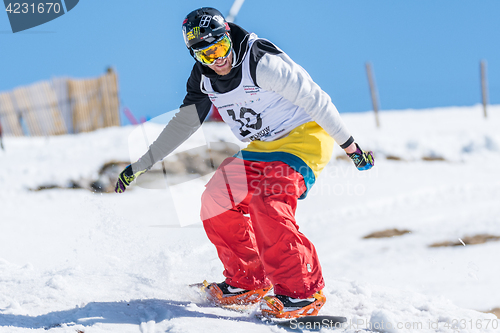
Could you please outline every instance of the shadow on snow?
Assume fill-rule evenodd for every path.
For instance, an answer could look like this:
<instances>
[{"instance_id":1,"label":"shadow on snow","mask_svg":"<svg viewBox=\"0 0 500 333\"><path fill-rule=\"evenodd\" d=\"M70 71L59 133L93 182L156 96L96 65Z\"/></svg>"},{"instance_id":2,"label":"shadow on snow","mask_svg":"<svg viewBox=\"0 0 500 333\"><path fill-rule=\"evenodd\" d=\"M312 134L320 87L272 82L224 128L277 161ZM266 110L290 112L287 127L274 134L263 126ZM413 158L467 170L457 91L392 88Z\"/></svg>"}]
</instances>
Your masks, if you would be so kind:
<instances>
[{"instance_id":1,"label":"shadow on snow","mask_svg":"<svg viewBox=\"0 0 500 333\"><path fill-rule=\"evenodd\" d=\"M48 329L58 327L64 324L69 325L76 325L91 326L97 323L114 324L130 324L139 325L153 320L157 323L174 318L183 317L195 317L254 322L259 320L248 314L243 314L235 316L224 316L196 311L197 307L187 307L193 302L186 302L152 299L150 300L136 300L117 302L95 302L89 303L83 307L79 307L68 310L51 312L43 315L35 316L8 314L0 314L0 326L9 326L23 328L37 329L41 328ZM199 310L206 306L197 304Z\"/></svg>"}]
</instances>

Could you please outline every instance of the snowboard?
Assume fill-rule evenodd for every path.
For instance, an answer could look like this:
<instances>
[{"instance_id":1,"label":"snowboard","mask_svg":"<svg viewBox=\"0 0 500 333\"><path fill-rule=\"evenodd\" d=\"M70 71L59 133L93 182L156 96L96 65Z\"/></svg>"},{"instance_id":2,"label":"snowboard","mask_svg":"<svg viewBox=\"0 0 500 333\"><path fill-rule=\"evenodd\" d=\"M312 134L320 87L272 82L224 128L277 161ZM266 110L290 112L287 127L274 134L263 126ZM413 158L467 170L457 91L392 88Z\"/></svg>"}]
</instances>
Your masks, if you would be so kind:
<instances>
[{"instance_id":1,"label":"snowboard","mask_svg":"<svg viewBox=\"0 0 500 333\"><path fill-rule=\"evenodd\" d=\"M228 310L246 313L255 317L265 324L274 325L291 329L306 330L336 329L343 328L346 324L348 318L340 316L322 315L307 316L289 319L271 318L265 316L259 311L254 311L258 304L244 305L221 305L213 304L213 306ZM203 283L196 283L194 284L190 284L189 287L197 289L204 293L206 285Z\"/></svg>"}]
</instances>

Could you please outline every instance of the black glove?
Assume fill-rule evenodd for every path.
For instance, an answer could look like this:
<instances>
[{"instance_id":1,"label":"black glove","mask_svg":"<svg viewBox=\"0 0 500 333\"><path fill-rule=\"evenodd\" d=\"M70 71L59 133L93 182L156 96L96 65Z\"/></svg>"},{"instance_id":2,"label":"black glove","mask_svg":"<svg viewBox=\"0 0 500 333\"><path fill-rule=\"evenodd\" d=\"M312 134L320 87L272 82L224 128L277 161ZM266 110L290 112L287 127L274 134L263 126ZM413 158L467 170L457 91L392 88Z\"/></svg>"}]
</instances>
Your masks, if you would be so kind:
<instances>
[{"instance_id":1,"label":"black glove","mask_svg":"<svg viewBox=\"0 0 500 333\"><path fill-rule=\"evenodd\" d=\"M148 171L150 169L138 170L134 171L133 165L128 165L120 174L117 181L115 188L115 192L118 193L123 193L130 184L140 175Z\"/></svg>"},{"instance_id":2,"label":"black glove","mask_svg":"<svg viewBox=\"0 0 500 333\"><path fill-rule=\"evenodd\" d=\"M358 170L367 170L371 169L374 165L374 159L373 152L371 151L362 151L357 143L356 144L357 149L354 153L348 154L350 153L347 154L353 161Z\"/></svg>"}]
</instances>

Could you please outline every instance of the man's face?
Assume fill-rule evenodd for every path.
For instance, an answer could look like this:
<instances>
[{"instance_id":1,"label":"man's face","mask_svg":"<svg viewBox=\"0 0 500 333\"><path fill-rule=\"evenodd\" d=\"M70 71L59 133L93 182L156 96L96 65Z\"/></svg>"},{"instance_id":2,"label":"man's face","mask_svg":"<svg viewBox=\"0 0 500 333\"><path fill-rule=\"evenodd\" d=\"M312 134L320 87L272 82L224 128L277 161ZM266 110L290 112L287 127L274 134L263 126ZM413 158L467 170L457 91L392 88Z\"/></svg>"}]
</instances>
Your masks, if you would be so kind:
<instances>
[{"instance_id":1,"label":"man's face","mask_svg":"<svg viewBox=\"0 0 500 333\"><path fill-rule=\"evenodd\" d=\"M224 59L218 58L212 65L208 65L208 67L214 71L219 75L225 75L229 74L232 68L233 52L231 51L230 55Z\"/></svg>"}]
</instances>

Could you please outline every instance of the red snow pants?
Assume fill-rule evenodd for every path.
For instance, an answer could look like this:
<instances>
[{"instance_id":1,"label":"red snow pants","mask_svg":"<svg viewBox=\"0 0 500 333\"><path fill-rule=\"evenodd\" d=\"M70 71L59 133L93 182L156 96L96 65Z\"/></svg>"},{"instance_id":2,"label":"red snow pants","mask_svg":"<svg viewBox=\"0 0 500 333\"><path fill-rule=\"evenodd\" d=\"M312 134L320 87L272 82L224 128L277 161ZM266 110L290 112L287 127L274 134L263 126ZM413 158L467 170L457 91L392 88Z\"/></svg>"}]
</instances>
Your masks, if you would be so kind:
<instances>
[{"instance_id":1,"label":"red snow pants","mask_svg":"<svg viewBox=\"0 0 500 333\"><path fill-rule=\"evenodd\" d=\"M248 161L232 157L223 162L207 185L202 197L201 217L207 236L217 249L218 255L224 266L224 275L229 285L249 290L260 288L273 284L275 293L298 298L306 298L324 287L322 271L315 248L311 242L300 232L294 216L298 199L306 189L302 175L283 162Z\"/></svg>"}]
</instances>

